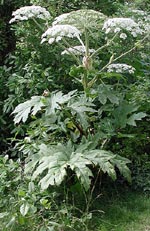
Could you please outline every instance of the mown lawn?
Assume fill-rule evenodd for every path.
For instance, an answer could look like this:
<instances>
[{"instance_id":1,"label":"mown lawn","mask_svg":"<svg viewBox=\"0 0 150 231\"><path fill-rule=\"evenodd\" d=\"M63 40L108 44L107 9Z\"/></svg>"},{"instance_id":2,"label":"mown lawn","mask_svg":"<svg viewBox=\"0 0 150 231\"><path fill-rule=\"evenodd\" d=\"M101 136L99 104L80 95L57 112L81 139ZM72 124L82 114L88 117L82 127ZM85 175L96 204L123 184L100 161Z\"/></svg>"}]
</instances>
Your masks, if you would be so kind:
<instances>
[{"instance_id":1,"label":"mown lawn","mask_svg":"<svg viewBox=\"0 0 150 231\"><path fill-rule=\"evenodd\" d=\"M105 212L103 214L95 215L95 216L92 221L92 224L91 231L145 231L150 231L150 195L146 195L141 193L133 192L122 192L120 195L120 193L115 195L111 198L102 195L97 202L97 209L100 208Z\"/></svg>"}]
</instances>

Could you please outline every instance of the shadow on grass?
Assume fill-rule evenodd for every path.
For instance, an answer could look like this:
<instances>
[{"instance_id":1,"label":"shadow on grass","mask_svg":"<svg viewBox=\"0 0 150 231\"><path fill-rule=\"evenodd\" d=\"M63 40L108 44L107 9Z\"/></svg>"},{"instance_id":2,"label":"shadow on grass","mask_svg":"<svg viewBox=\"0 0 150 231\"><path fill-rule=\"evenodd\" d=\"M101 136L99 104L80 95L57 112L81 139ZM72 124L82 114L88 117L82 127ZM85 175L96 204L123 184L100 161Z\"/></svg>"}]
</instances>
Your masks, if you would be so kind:
<instances>
[{"instance_id":1,"label":"shadow on grass","mask_svg":"<svg viewBox=\"0 0 150 231\"><path fill-rule=\"evenodd\" d=\"M104 214L97 214L93 217L91 231L95 230L98 231L150 231L150 196L135 192L131 192L124 191L110 198L109 195L102 195L96 203L96 209L100 209L104 211Z\"/></svg>"}]
</instances>

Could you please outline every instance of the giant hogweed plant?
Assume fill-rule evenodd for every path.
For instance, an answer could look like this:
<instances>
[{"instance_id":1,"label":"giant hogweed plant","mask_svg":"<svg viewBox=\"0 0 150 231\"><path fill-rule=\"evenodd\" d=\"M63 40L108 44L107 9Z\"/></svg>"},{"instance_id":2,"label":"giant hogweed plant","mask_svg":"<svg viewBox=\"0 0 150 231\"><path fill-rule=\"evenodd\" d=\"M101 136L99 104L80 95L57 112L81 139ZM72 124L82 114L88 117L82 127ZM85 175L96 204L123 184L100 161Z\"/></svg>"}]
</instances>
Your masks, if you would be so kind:
<instances>
[{"instance_id":1,"label":"giant hogweed plant","mask_svg":"<svg viewBox=\"0 0 150 231\"><path fill-rule=\"evenodd\" d=\"M126 90L121 82L127 77L132 77L136 69L124 62L124 58L138 49L143 44L147 37L147 31L143 28L131 18L108 18L103 14L99 12L91 10L79 10L61 15L54 19L52 26L47 29L42 35L41 40L41 45L46 42L48 47L54 44L62 49L61 54L73 61L74 65L70 67L70 76L77 87L73 91L67 92L65 88L63 92L58 90L50 92L45 90L41 96L32 96L31 99L18 105L13 112L15 124L24 123L28 120L28 133L24 140L17 144L19 150L23 152L25 156L25 173L32 174L32 179L38 179L40 185L43 190L47 189L51 185L59 185L64 181L68 174L69 170L73 172L85 191L90 190L91 185L91 181L94 176L92 171L93 167L100 168L99 172L107 173L112 179L116 180L116 167L126 179L130 181L130 172L127 164L131 161L114 153L107 149L107 145L113 136L122 137L130 135L123 133L124 128L130 125L136 127L136 121L140 120L147 115L143 112L138 112L139 106L130 102L126 98ZM33 6L21 8L14 13L11 22L28 20L28 18L33 18L40 31L42 29L38 20L40 14L42 19L49 14L43 10ZM124 44L129 46L123 47Z\"/></svg>"}]
</instances>

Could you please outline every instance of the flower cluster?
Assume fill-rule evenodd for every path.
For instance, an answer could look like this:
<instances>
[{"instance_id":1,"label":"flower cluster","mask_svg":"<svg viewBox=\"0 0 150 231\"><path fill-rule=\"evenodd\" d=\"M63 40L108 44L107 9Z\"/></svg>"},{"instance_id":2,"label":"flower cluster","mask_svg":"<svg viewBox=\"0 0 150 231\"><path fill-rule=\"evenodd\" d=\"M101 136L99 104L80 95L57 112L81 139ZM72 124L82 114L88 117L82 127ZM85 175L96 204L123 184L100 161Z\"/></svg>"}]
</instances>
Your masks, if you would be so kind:
<instances>
[{"instance_id":1,"label":"flower cluster","mask_svg":"<svg viewBox=\"0 0 150 231\"><path fill-rule=\"evenodd\" d=\"M76 46L68 48L61 53L62 55L66 54L70 54L71 53L77 55L82 55L86 52L86 48L83 46ZM89 49L89 53L92 53L96 51L93 49Z\"/></svg>"},{"instance_id":2,"label":"flower cluster","mask_svg":"<svg viewBox=\"0 0 150 231\"><path fill-rule=\"evenodd\" d=\"M51 27L42 35L42 39L41 43L46 42L44 41L48 41L49 44L52 44L53 42L57 42L61 40L64 37L74 38L75 37L79 39L80 41L80 36L81 32L74 26L68 25L56 25Z\"/></svg>"},{"instance_id":3,"label":"flower cluster","mask_svg":"<svg viewBox=\"0 0 150 231\"><path fill-rule=\"evenodd\" d=\"M135 68L129 65L125 64L118 63L116 64L111 64L106 68L108 69L107 72L111 72L122 73L127 73L134 74L135 70Z\"/></svg>"},{"instance_id":4,"label":"flower cluster","mask_svg":"<svg viewBox=\"0 0 150 231\"><path fill-rule=\"evenodd\" d=\"M33 6L28 6L22 7L19 9L18 9L12 13L13 18L11 19L9 23L12 23L16 21L22 21L27 20L31 18L49 19L48 18L50 17L50 13L44 8L40 6L31 5Z\"/></svg>"},{"instance_id":5,"label":"flower cluster","mask_svg":"<svg viewBox=\"0 0 150 231\"><path fill-rule=\"evenodd\" d=\"M132 18L133 18L137 21L140 26L146 33L150 31L150 16L146 11L138 10L131 10Z\"/></svg>"},{"instance_id":6,"label":"flower cluster","mask_svg":"<svg viewBox=\"0 0 150 231\"><path fill-rule=\"evenodd\" d=\"M147 34L147 32L150 33L150 15L146 16L145 16L143 20L141 21L141 25L143 23L144 30Z\"/></svg>"},{"instance_id":7,"label":"flower cluster","mask_svg":"<svg viewBox=\"0 0 150 231\"><path fill-rule=\"evenodd\" d=\"M143 30L140 27L133 19L129 18L112 18L114 19L109 19L105 22L103 26L103 31L104 29L106 34L111 33L119 33L119 35L121 39L125 39L127 38L127 34L124 32L126 31L130 33L133 37L137 37L139 35L143 34Z\"/></svg>"},{"instance_id":8,"label":"flower cluster","mask_svg":"<svg viewBox=\"0 0 150 231\"><path fill-rule=\"evenodd\" d=\"M104 19L105 21L106 16L103 14L97 11L86 9L80 9L82 10L73 11L69 13L65 13L59 16L54 19L53 25L57 25L66 24L72 25L76 27L82 31L83 30L85 30L85 28L97 29L97 27L98 27L103 24Z\"/></svg>"},{"instance_id":9,"label":"flower cluster","mask_svg":"<svg viewBox=\"0 0 150 231\"><path fill-rule=\"evenodd\" d=\"M61 15L59 15L59 16L55 18L54 22L52 24L53 26L58 24L67 23L65 21L70 15L70 13L65 13Z\"/></svg>"}]
</instances>

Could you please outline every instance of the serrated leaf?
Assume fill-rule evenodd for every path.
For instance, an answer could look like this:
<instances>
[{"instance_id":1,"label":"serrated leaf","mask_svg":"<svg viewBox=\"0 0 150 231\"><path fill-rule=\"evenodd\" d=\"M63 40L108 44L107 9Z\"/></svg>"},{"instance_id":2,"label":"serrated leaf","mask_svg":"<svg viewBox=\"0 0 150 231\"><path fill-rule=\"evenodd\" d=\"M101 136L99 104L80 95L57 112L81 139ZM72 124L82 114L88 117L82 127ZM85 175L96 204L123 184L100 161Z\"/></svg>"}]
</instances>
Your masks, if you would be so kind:
<instances>
[{"instance_id":1,"label":"serrated leaf","mask_svg":"<svg viewBox=\"0 0 150 231\"><path fill-rule=\"evenodd\" d=\"M135 113L131 116L128 118L127 123L128 124L134 126L136 126L136 122L134 121L139 120L140 120L145 117L147 116L147 114L142 112L138 112L140 113Z\"/></svg>"},{"instance_id":2,"label":"serrated leaf","mask_svg":"<svg viewBox=\"0 0 150 231\"><path fill-rule=\"evenodd\" d=\"M40 157L42 158L38 161L39 163L39 164L35 171L34 172L33 176L32 177L33 180L38 176L44 171L47 169L50 169L55 167L56 165L57 167L57 159L56 154L55 156L45 157Z\"/></svg>"},{"instance_id":3,"label":"serrated leaf","mask_svg":"<svg viewBox=\"0 0 150 231\"><path fill-rule=\"evenodd\" d=\"M128 119L130 115L131 116L134 112L138 110L139 106L132 104L127 103L129 102L123 101L113 112L112 114L114 118L114 123L115 127L124 128L125 128L128 123Z\"/></svg>"},{"instance_id":4,"label":"serrated leaf","mask_svg":"<svg viewBox=\"0 0 150 231\"><path fill-rule=\"evenodd\" d=\"M108 98L110 102L114 104L119 104L119 96L118 98L117 93L113 90L112 86L108 85L102 84L100 85L99 85L97 89L98 97L99 100L103 105L106 104Z\"/></svg>"},{"instance_id":5,"label":"serrated leaf","mask_svg":"<svg viewBox=\"0 0 150 231\"><path fill-rule=\"evenodd\" d=\"M64 166L60 167L61 166L56 166L56 167L49 169L49 171L46 175L46 176L41 179L39 183L41 185L41 189L44 190L48 188L50 184L51 185L57 185L57 186L61 184L64 179L64 178L66 175L66 171Z\"/></svg>"},{"instance_id":6,"label":"serrated leaf","mask_svg":"<svg viewBox=\"0 0 150 231\"><path fill-rule=\"evenodd\" d=\"M81 122L79 123L82 124L82 128L83 126L85 130L89 125L88 122L88 118L87 113L93 113L98 112L94 109L95 105L91 102L89 101L83 96L79 97L81 98L76 98L73 100L68 102L67 109L71 110L71 113L74 117L76 114L77 119Z\"/></svg>"},{"instance_id":7,"label":"serrated leaf","mask_svg":"<svg viewBox=\"0 0 150 231\"><path fill-rule=\"evenodd\" d=\"M55 110L60 109L61 109L61 106L59 106L67 102L73 97L75 96L76 90L75 90L73 91L72 91L67 94L63 94L61 91L52 93L50 98L48 102L48 106L46 110L46 114L49 115L50 115L55 113Z\"/></svg>"},{"instance_id":8,"label":"serrated leaf","mask_svg":"<svg viewBox=\"0 0 150 231\"><path fill-rule=\"evenodd\" d=\"M125 178L126 179L130 182L131 182L131 173L128 167L127 168L127 164L131 163L131 161L126 158L122 157L118 155L115 155L114 159L111 161L119 170L120 172Z\"/></svg>"},{"instance_id":9,"label":"serrated leaf","mask_svg":"<svg viewBox=\"0 0 150 231\"><path fill-rule=\"evenodd\" d=\"M12 113L12 114L16 114L14 120L15 124L19 123L22 119L22 122L26 122L26 120L27 120L30 113L32 113L34 115L40 110L41 110L42 107L45 106L44 101L44 97L42 96L35 96L31 97L31 99L25 102L18 105Z\"/></svg>"},{"instance_id":10,"label":"serrated leaf","mask_svg":"<svg viewBox=\"0 0 150 231\"><path fill-rule=\"evenodd\" d=\"M87 99L83 97L80 98L75 99L75 100L73 103L72 101L70 102L69 103L67 107L71 109L73 114L78 113L78 114L86 112L96 112L96 110L92 107L96 106L91 102L87 101Z\"/></svg>"},{"instance_id":11,"label":"serrated leaf","mask_svg":"<svg viewBox=\"0 0 150 231\"><path fill-rule=\"evenodd\" d=\"M85 191L88 191L90 187L92 176L93 178L93 175L91 171L88 167L85 166L81 167L80 164L79 165L74 168L76 169L74 169L77 176L80 181L81 181L81 185L84 187Z\"/></svg>"},{"instance_id":12,"label":"serrated leaf","mask_svg":"<svg viewBox=\"0 0 150 231\"><path fill-rule=\"evenodd\" d=\"M114 181L116 178L116 173L114 167L114 166L111 162L111 160L114 158L115 154L114 156L111 152L103 150L100 150L96 149L98 150L93 150L88 152L87 155L88 159L90 159L94 164L99 166L104 173L107 173Z\"/></svg>"},{"instance_id":13,"label":"serrated leaf","mask_svg":"<svg viewBox=\"0 0 150 231\"><path fill-rule=\"evenodd\" d=\"M122 157L118 155L115 155L109 151L101 150L93 150L88 152L88 159L90 159L95 165L99 165L103 172L109 173L108 174L114 181L116 178L115 166L119 169L121 174L130 182L131 180L131 174L129 169L127 166L128 162L129 163L131 162L126 158Z\"/></svg>"},{"instance_id":14,"label":"serrated leaf","mask_svg":"<svg viewBox=\"0 0 150 231\"><path fill-rule=\"evenodd\" d=\"M88 150L90 146L90 142L84 144L78 145L76 149L75 148L70 141L65 145L60 143L60 144L52 146L44 145L40 145L40 154L38 154L38 160L35 166L31 168L31 172L33 172L32 178L34 179L40 176L41 178L40 183L42 190L46 189L51 185L60 185L64 179L67 173L67 167L74 171L81 184L86 191L90 188L91 179L93 176L91 169L88 167L94 165L99 167L103 172L108 174L111 178L115 180L116 178L115 165L125 177L129 179L129 170L126 164L130 162L126 159L118 156L108 151L95 149L96 150Z\"/></svg>"},{"instance_id":15,"label":"serrated leaf","mask_svg":"<svg viewBox=\"0 0 150 231\"><path fill-rule=\"evenodd\" d=\"M25 170L25 174L27 174L29 172L33 171L35 167L41 158L41 156L40 152L35 153L37 154L32 155L32 159L30 156L26 159Z\"/></svg>"}]
</instances>

